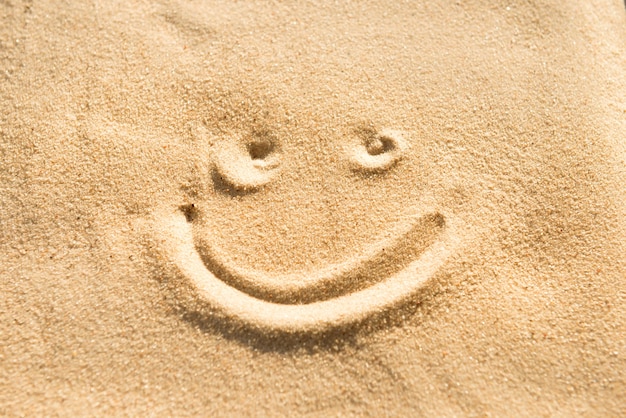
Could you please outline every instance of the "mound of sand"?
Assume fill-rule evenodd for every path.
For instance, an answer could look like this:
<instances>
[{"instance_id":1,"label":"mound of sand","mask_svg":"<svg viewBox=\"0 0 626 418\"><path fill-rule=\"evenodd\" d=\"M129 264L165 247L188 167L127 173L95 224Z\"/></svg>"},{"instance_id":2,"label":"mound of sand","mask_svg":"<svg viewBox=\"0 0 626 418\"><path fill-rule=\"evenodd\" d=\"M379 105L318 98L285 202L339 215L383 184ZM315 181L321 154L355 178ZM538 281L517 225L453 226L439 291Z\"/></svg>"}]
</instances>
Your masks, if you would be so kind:
<instances>
[{"instance_id":1,"label":"mound of sand","mask_svg":"<svg viewBox=\"0 0 626 418\"><path fill-rule=\"evenodd\" d=\"M626 11L621 0L525 2L264 2L260 1L40 2L0 1L0 221L0 416L87 415L539 416L619 416L626 410L626 256Z\"/></svg>"}]
</instances>

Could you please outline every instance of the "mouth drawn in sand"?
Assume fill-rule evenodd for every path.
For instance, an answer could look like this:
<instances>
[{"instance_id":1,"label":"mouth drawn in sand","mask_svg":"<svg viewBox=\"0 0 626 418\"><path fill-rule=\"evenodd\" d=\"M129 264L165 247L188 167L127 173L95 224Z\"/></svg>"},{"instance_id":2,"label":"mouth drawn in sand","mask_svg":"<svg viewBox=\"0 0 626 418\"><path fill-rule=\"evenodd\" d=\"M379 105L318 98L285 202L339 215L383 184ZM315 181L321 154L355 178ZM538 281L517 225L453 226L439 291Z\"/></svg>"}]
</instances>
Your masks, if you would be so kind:
<instances>
[{"instance_id":1,"label":"mouth drawn in sand","mask_svg":"<svg viewBox=\"0 0 626 418\"><path fill-rule=\"evenodd\" d=\"M178 212L164 214L158 218L160 234L164 237L163 248L166 258L190 284L198 299L229 318L257 329L286 332L318 332L355 323L384 312L404 302L422 288L459 244L457 229L452 218L433 208L421 208L388 238L373 243L360 252L343 261L312 271L302 271L278 274L261 271L240 266L228 253L211 242L198 214L199 204L182 206ZM272 181L280 173L278 158L272 155L273 144L262 142L248 148L249 158L243 158L239 148L227 144L213 150L215 176L228 187L243 192L255 192ZM379 133L366 132L365 146L349 150L352 170L366 172L378 172L388 170L401 160L406 145L399 131L384 130Z\"/></svg>"}]
</instances>

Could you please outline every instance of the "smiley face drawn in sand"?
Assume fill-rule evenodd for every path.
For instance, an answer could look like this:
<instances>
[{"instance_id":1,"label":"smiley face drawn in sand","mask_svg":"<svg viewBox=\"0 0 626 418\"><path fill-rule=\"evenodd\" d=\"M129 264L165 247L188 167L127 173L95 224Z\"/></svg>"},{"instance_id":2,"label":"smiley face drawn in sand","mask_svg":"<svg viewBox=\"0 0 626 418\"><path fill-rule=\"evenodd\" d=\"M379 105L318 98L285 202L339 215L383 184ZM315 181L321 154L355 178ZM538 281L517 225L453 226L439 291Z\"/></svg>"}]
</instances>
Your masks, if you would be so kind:
<instances>
[{"instance_id":1,"label":"smiley face drawn in sand","mask_svg":"<svg viewBox=\"0 0 626 418\"><path fill-rule=\"evenodd\" d=\"M383 313L407 300L423 287L459 244L454 218L423 201L385 234L338 260L289 271L269 272L262 268L251 266L235 252L216 243L213 237L220 232L215 223L216 212L207 199L198 198L192 203L179 207L175 213L166 213L158 217L159 233L164 239L163 251L166 259L174 264L179 274L187 281L198 300L229 318L254 329L283 332L319 332L356 323L374 315ZM244 135L231 134L213 135L204 126L195 130L195 137L208 146L206 158L211 163L203 176L213 187L213 197L233 206L233 211L252 216L258 211L246 199L268 200L264 196L288 174L290 157L295 160L295 153L283 149L278 136L267 130L254 130ZM352 138L338 155L328 160L338 162L335 174L339 174L355 182L385 182L385 177L401 164L410 147L402 130L361 128L351 130ZM271 241L261 235L258 240ZM307 193L312 200L316 193Z\"/></svg>"}]
</instances>

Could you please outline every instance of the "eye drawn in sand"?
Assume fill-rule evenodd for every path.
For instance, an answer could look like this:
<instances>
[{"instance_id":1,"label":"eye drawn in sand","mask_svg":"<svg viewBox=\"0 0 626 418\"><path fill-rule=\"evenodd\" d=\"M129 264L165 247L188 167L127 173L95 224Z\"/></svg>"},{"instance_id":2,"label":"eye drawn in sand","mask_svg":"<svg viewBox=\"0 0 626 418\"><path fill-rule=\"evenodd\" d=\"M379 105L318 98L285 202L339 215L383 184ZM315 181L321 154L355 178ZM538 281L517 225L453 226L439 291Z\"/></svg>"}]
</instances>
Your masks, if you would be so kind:
<instances>
[{"instance_id":1,"label":"eye drawn in sand","mask_svg":"<svg viewBox=\"0 0 626 418\"><path fill-rule=\"evenodd\" d=\"M363 141L363 147L355 147L350 151L352 164L355 171L374 172L380 172L389 169L399 161L407 147L401 131L395 130L385 129L380 132L368 127L358 129L356 133Z\"/></svg>"},{"instance_id":2,"label":"eye drawn in sand","mask_svg":"<svg viewBox=\"0 0 626 418\"><path fill-rule=\"evenodd\" d=\"M209 139L210 157L214 164L213 180L218 179L227 186L242 191L250 191L258 189L272 180L279 171L280 149L277 141L270 132L263 130L253 131L249 136L245 137L232 134L233 138L225 141L213 141L204 127L197 127L197 134Z\"/></svg>"},{"instance_id":3,"label":"eye drawn in sand","mask_svg":"<svg viewBox=\"0 0 626 418\"><path fill-rule=\"evenodd\" d=\"M211 234L203 225L203 217L212 216L211 211L200 202L158 215L156 219L162 255L188 283L197 300L230 319L254 329L288 333L319 332L356 323L399 306L418 292L456 249L460 242L456 220L442 211L431 207L420 207L386 238L372 243L346 259L314 270L283 273L272 273L241 266L237 263L236 255L217 247L207 236ZM240 138L211 144L214 175L229 186L246 193L259 193L280 174L281 158L285 158L276 139L266 132L257 132L248 138ZM391 130L359 132L362 142L348 150L349 167L356 171L379 172L392 169L400 160L407 146L400 131Z\"/></svg>"}]
</instances>

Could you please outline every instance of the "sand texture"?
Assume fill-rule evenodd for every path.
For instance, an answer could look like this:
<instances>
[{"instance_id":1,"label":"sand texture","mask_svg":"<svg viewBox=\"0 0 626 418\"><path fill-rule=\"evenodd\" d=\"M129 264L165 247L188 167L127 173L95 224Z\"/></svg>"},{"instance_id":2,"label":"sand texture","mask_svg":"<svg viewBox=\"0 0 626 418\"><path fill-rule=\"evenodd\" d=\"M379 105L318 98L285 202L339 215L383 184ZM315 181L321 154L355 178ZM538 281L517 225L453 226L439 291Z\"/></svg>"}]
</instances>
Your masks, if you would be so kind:
<instances>
[{"instance_id":1,"label":"sand texture","mask_svg":"<svg viewBox=\"0 0 626 418\"><path fill-rule=\"evenodd\" d=\"M626 8L622 0L556 1L225 1L103 1L0 0L0 416L532 416L626 417Z\"/></svg>"}]
</instances>

